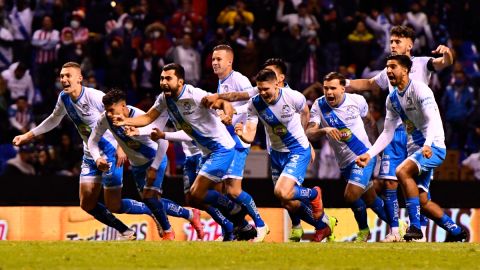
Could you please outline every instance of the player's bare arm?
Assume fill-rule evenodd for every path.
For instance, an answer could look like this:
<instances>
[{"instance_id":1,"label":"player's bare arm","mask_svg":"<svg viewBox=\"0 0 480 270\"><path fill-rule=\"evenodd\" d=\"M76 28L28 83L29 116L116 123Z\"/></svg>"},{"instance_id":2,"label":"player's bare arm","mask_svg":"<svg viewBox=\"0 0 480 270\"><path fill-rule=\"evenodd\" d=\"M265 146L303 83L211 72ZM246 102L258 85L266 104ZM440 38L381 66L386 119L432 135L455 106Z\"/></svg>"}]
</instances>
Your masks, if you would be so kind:
<instances>
[{"instance_id":1,"label":"player's bare arm","mask_svg":"<svg viewBox=\"0 0 480 270\"><path fill-rule=\"evenodd\" d=\"M244 127L243 123L237 123L235 126L235 132L239 137L240 139L246 143L252 143L255 137L256 133L257 124L253 122L249 121L248 120L246 124Z\"/></svg>"},{"instance_id":2,"label":"player's bare arm","mask_svg":"<svg viewBox=\"0 0 480 270\"><path fill-rule=\"evenodd\" d=\"M159 117L160 113L154 108L150 108L150 109L146 114L142 115L132 118L126 118L122 115L114 115L113 118L113 124L117 126L129 126L140 127L145 126L151 123L156 119Z\"/></svg>"}]
</instances>

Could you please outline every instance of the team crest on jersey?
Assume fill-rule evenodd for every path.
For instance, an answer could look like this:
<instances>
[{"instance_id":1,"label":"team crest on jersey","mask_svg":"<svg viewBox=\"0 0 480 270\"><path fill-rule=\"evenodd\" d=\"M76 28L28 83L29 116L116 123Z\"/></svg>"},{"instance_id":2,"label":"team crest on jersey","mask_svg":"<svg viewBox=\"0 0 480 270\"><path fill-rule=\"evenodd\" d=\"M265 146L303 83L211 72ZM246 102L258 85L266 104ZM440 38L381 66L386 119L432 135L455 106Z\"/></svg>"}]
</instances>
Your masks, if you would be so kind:
<instances>
[{"instance_id":1,"label":"team crest on jersey","mask_svg":"<svg viewBox=\"0 0 480 270\"><path fill-rule=\"evenodd\" d=\"M282 113L285 114L287 114L291 112L291 107L290 109L289 105L285 104L286 105L283 105L282 109Z\"/></svg>"},{"instance_id":2,"label":"team crest on jersey","mask_svg":"<svg viewBox=\"0 0 480 270\"><path fill-rule=\"evenodd\" d=\"M82 104L81 106L81 110L82 116L89 116L91 115L89 105L85 103L86 104Z\"/></svg>"},{"instance_id":3,"label":"team crest on jersey","mask_svg":"<svg viewBox=\"0 0 480 270\"><path fill-rule=\"evenodd\" d=\"M339 130L341 134L341 140L345 142L349 142L352 138L352 131L350 129L346 128L341 128L343 129L339 129Z\"/></svg>"},{"instance_id":4,"label":"team crest on jersey","mask_svg":"<svg viewBox=\"0 0 480 270\"><path fill-rule=\"evenodd\" d=\"M136 150L140 148L141 144L140 146L140 142L133 140L131 140L127 142L127 146L132 149Z\"/></svg>"},{"instance_id":5,"label":"team crest on jersey","mask_svg":"<svg viewBox=\"0 0 480 270\"><path fill-rule=\"evenodd\" d=\"M229 90L229 89L228 85L224 84L221 85L222 91L223 92L228 92Z\"/></svg>"},{"instance_id":6,"label":"team crest on jersey","mask_svg":"<svg viewBox=\"0 0 480 270\"><path fill-rule=\"evenodd\" d=\"M84 124L79 124L81 125L77 125L79 126L77 127L80 134L87 137L89 136L91 132L91 128L88 125Z\"/></svg>"},{"instance_id":7,"label":"team crest on jersey","mask_svg":"<svg viewBox=\"0 0 480 270\"><path fill-rule=\"evenodd\" d=\"M406 130L408 134L411 134L415 129L414 123L410 120L406 119L404 125Z\"/></svg>"},{"instance_id":8,"label":"team crest on jersey","mask_svg":"<svg viewBox=\"0 0 480 270\"><path fill-rule=\"evenodd\" d=\"M273 127L273 133L277 135L278 136L284 136L287 132L287 128L285 126L281 125L276 125L278 126Z\"/></svg>"},{"instance_id":9,"label":"team crest on jersey","mask_svg":"<svg viewBox=\"0 0 480 270\"><path fill-rule=\"evenodd\" d=\"M413 103L412 97L407 97L407 105L412 105Z\"/></svg>"},{"instance_id":10,"label":"team crest on jersey","mask_svg":"<svg viewBox=\"0 0 480 270\"><path fill-rule=\"evenodd\" d=\"M191 110L192 105L188 102L183 102L182 105L184 109L184 110L189 111Z\"/></svg>"}]
</instances>

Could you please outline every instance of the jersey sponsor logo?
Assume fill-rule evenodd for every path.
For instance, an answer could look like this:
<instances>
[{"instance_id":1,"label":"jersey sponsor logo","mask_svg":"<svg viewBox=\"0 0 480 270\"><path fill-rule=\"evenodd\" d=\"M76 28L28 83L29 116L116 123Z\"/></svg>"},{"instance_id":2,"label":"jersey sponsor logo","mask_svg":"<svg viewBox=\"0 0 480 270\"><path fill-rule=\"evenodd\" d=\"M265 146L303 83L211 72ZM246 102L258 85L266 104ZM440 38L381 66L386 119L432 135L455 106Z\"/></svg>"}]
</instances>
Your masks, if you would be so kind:
<instances>
[{"instance_id":1,"label":"jersey sponsor logo","mask_svg":"<svg viewBox=\"0 0 480 270\"><path fill-rule=\"evenodd\" d=\"M278 136L285 136L283 135L287 134L287 128L285 126L281 125L276 125L278 126L273 127L273 133Z\"/></svg>"},{"instance_id":2,"label":"jersey sponsor logo","mask_svg":"<svg viewBox=\"0 0 480 270\"><path fill-rule=\"evenodd\" d=\"M347 142L351 141L352 137L352 131L350 129L346 128L341 128L343 129L339 129L339 130L341 134L341 140L345 142Z\"/></svg>"},{"instance_id":3,"label":"jersey sponsor logo","mask_svg":"<svg viewBox=\"0 0 480 270\"><path fill-rule=\"evenodd\" d=\"M77 126L78 128L79 133L84 136L88 137L90 135L91 131L91 127L90 127L86 124L82 123Z\"/></svg>"},{"instance_id":4,"label":"jersey sponsor logo","mask_svg":"<svg viewBox=\"0 0 480 270\"><path fill-rule=\"evenodd\" d=\"M85 103L86 104L82 104L81 107L81 112L82 116L90 116L91 114L89 105Z\"/></svg>"},{"instance_id":5,"label":"jersey sponsor logo","mask_svg":"<svg viewBox=\"0 0 480 270\"><path fill-rule=\"evenodd\" d=\"M415 126L413 122L411 120L407 119L404 121L404 125L406 130L408 134L410 134L415 130Z\"/></svg>"},{"instance_id":6,"label":"jersey sponsor logo","mask_svg":"<svg viewBox=\"0 0 480 270\"><path fill-rule=\"evenodd\" d=\"M180 125L180 129L185 131L188 134L192 134L193 132L193 131L192 127L188 124L184 122L185 123L181 123Z\"/></svg>"},{"instance_id":7,"label":"jersey sponsor logo","mask_svg":"<svg viewBox=\"0 0 480 270\"><path fill-rule=\"evenodd\" d=\"M140 148L141 144L140 142L133 140L131 140L127 142L127 146L132 149L137 150Z\"/></svg>"}]
</instances>

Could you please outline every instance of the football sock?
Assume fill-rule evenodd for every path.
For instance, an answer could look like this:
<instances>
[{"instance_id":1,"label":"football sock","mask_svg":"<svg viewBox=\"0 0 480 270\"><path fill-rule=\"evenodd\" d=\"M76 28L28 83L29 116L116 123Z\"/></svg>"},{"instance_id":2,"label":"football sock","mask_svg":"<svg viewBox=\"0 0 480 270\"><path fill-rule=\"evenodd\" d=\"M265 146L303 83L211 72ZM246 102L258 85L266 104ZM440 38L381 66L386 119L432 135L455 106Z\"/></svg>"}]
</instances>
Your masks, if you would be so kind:
<instances>
[{"instance_id":1,"label":"football sock","mask_svg":"<svg viewBox=\"0 0 480 270\"><path fill-rule=\"evenodd\" d=\"M399 226L399 207L397 195L397 190L388 189L384 189L384 196L385 210L390 228L398 228Z\"/></svg>"},{"instance_id":2,"label":"football sock","mask_svg":"<svg viewBox=\"0 0 480 270\"><path fill-rule=\"evenodd\" d=\"M103 204L99 203L97 203L95 207L92 210L86 211L96 219L104 224L113 228L114 228L121 233L125 232L129 229L125 224L114 216Z\"/></svg>"},{"instance_id":3,"label":"football sock","mask_svg":"<svg viewBox=\"0 0 480 270\"><path fill-rule=\"evenodd\" d=\"M151 215L152 213L148 207L145 203L130 199L122 199L121 202L121 207L119 211L119 213L133 214L144 214Z\"/></svg>"},{"instance_id":4,"label":"football sock","mask_svg":"<svg viewBox=\"0 0 480 270\"><path fill-rule=\"evenodd\" d=\"M161 199L153 198L146 198L144 201L151 210L153 215L160 224L163 230L167 231L171 229L171 226L168 219L167 215L165 211L164 205Z\"/></svg>"},{"instance_id":5,"label":"football sock","mask_svg":"<svg viewBox=\"0 0 480 270\"><path fill-rule=\"evenodd\" d=\"M368 228L368 224L366 206L365 202L361 199L358 199L352 203L351 208L354 214L354 216L359 228L359 230L362 230Z\"/></svg>"},{"instance_id":6,"label":"football sock","mask_svg":"<svg viewBox=\"0 0 480 270\"><path fill-rule=\"evenodd\" d=\"M242 191L237 198L232 199L239 204L240 204L245 207L249 215L252 219L254 222L256 227L261 227L265 226L265 224L261 217L259 212L253 199L247 192L243 191Z\"/></svg>"},{"instance_id":7,"label":"football sock","mask_svg":"<svg viewBox=\"0 0 480 270\"><path fill-rule=\"evenodd\" d=\"M409 217L410 222L410 226L414 226L419 229L421 229L420 220L419 221L420 215L420 210L419 197L414 197L410 198L406 198L406 206Z\"/></svg>"},{"instance_id":8,"label":"football sock","mask_svg":"<svg viewBox=\"0 0 480 270\"><path fill-rule=\"evenodd\" d=\"M181 217L188 220L190 219L191 212L190 210L183 207L168 199L162 197L162 201L164 205L167 216L168 215L176 217Z\"/></svg>"}]
</instances>

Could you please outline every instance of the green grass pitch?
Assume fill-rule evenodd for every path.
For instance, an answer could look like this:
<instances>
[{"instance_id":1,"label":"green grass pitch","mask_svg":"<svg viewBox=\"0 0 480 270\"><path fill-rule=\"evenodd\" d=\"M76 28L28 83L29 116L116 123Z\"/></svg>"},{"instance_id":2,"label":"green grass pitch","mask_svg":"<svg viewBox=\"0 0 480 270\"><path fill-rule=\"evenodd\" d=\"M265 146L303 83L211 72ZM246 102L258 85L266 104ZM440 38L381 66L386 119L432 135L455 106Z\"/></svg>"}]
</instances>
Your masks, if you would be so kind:
<instances>
[{"instance_id":1,"label":"green grass pitch","mask_svg":"<svg viewBox=\"0 0 480 270\"><path fill-rule=\"evenodd\" d=\"M480 269L480 244L464 243L341 243L259 243L233 242L228 243L216 242L65 242L0 242L0 270L13 269L237 269L383 269Z\"/></svg>"}]
</instances>

